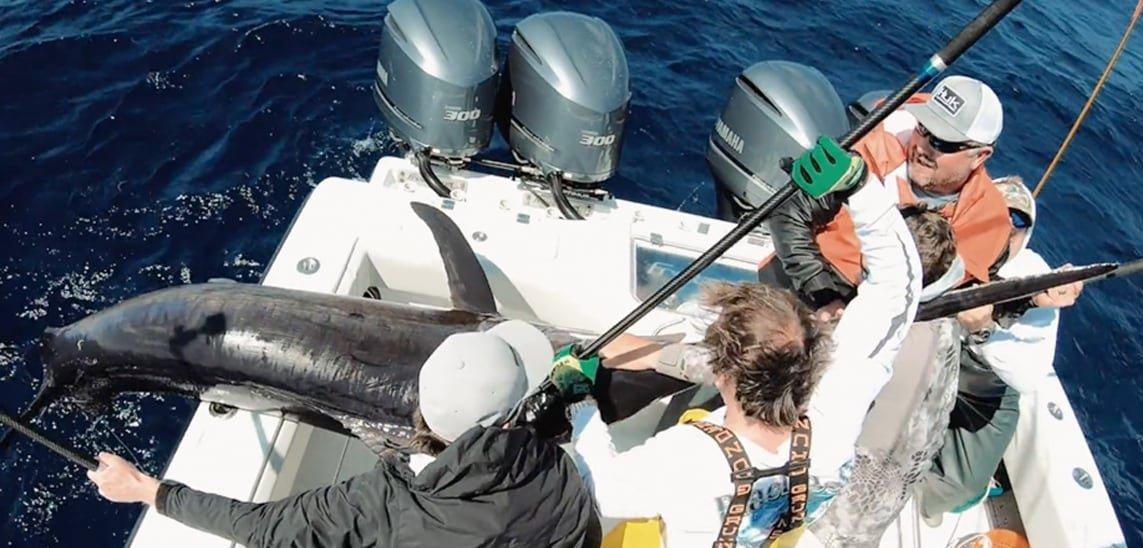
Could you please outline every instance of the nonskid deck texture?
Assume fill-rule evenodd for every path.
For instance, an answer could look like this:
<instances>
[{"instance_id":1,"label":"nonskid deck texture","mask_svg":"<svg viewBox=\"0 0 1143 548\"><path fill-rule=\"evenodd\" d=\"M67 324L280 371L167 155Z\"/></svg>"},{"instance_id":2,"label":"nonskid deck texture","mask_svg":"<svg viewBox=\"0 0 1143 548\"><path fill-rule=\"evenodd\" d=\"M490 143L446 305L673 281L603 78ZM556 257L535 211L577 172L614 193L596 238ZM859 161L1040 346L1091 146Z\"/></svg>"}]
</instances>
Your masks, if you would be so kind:
<instances>
[{"instance_id":1,"label":"nonskid deck texture","mask_svg":"<svg viewBox=\"0 0 1143 548\"><path fill-rule=\"evenodd\" d=\"M424 187L413 165L401 158L382 158L368 183L328 178L315 189L295 219L266 272L263 284L351 296L369 295L386 300L437 307L449 307L449 293L439 254L429 232L407 206L410 201L423 201L444 210L464 232L488 276L499 310L507 317L536 320L584 332L601 332L733 227L730 223L623 201L575 204L589 219L583 223L562 221L558 212L517 181L476 173L441 174L453 197L443 200ZM338 481L372 468L376 457L359 441L269 414L241 411L218 417L203 403L193 417L164 475L202 490L245 500L268 501ZM1005 461L1021 463L1024 483L1014 481L1016 492L984 502L958 515L947 514L940 528L930 528L920 521L910 500L882 538L881 546L951 546L992 528L1024 529L1014 501L1021 498L1058 497L1048 509L1039 504L1031 517L1035 528L1048 532L1036 546L1110 545L1115 542L1076 544L1044 523L1060 522L1086 496L1083 518L1119 532L1101 481L1061 388L1046 401L1027 401L1029 415L1046 415L1050 402L1069 419L1049 425L1070 427L1055 444L1081 445L1068 459L1066 479L1039 464L1039 455L1014 459L1020 452L1042 450L1045 442L1032 436L1047 418L1024 418ZM128 544L134 547L231 546L229 542L184 527L148 509ZM757 262L771 253L768 237L757 233L736 245L703 275L737 281L755 280ZM667 403L661 401L616 427L620 445L636 445L654 430ZM686 318L672 311L679 298L655 310L631 330L637 334L652 335L686 332ZM1094 489L1072 493L1071 468L1091 469ZM599 268L568 271L559 264L599 264ZM583 295L592 296L587 307Z\"/></svg>"}]
</instances>

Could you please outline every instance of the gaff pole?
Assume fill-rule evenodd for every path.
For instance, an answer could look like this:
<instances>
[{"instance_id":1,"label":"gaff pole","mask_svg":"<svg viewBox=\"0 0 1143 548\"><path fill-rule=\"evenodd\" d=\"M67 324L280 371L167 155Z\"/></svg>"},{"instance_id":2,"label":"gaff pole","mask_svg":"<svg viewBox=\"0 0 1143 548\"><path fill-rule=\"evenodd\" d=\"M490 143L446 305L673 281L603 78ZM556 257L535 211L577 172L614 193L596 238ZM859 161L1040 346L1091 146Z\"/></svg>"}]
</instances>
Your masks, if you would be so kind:
<instances>
[{"instance_id":1,"label":"gaff pole","mask_svg":"<svg viewBox=\"0 0 1143 548\"><path fill-rule=\"evenodd\" d=\"M966 51L1019 4L1022 0L996 0L987 7L938 52L931 56L918 73L840 139L839 144L848 151L864 136L961 56ZM758 226L797 191L797 187L788 181L779 191L745 217L727 234L673 278L608 330L586 346L574 353L579 357L591 357L676 292Z\"/></svg>"}]
</instances>

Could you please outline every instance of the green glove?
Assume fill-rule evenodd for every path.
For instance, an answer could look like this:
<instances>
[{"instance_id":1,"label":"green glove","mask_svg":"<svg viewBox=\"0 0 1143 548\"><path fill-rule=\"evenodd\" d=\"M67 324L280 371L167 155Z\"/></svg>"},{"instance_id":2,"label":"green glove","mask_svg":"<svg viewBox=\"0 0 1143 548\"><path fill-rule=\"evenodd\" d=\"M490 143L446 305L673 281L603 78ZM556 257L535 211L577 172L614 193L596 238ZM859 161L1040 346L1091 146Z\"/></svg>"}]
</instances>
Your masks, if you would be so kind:
<instances>
[{"instance_id":1,"label":"green glove","mask_svg":"<svg viewBox=\"0 0 1143 548\"><path fill-rule=\"evenodd\" d=\"M573 353L574 345L567 345L559 350L554 357L554 365L548 377L568 403L573 403L581 400L590 394L596 378L596 374L600 366L600 360L598 356L593 356L589 358L577 358Z\"/></svg>"},{"instance_id":2,"label":"green glove","mask_svg":"<svg viewBox=\"0 0 1143 548\"><path fill-rule=\"evenodd\" d=\"M791 172L792 181L813 198L819 198L829 193L845 191L855 187L862 183L866 176L865 164L860 156L844 151L833 137L824 136L819 138L814 147L806 151L794 161Z\"/></svg>"}]
</instances>

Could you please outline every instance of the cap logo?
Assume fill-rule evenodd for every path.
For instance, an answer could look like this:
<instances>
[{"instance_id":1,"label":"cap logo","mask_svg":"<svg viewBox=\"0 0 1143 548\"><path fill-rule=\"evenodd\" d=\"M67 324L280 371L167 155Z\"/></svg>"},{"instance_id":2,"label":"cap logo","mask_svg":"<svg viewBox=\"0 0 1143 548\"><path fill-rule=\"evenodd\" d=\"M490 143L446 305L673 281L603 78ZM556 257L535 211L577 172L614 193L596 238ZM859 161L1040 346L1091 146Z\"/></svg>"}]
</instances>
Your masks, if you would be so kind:
<instances>
[{"instance_id":1,"label":"cap logo","mask_svg":"<svg viewBox=\"0 0 1143 548\"><path fill-rule=\"evenodd\" d=\"M965 101L961 96L957 94L948 87L945 86L938 89L933 97L934 102L948 112L952 116L956 116L964 105Z\"/></svg>"}]
</instances>

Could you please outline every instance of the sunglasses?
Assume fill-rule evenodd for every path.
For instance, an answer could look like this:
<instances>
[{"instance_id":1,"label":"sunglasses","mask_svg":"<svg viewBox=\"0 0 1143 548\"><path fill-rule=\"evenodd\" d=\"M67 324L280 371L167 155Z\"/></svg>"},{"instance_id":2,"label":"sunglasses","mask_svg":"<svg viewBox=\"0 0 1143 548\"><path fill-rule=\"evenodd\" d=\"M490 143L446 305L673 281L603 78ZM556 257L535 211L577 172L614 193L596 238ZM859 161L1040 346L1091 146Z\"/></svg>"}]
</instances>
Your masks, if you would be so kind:
<instances>
[{"instance_id":1,"label":"sunglasses","mask_svg":"<svg viewBox=\"0 0 1143 548\"><path fill-rule=\"evenodd\" d=\"M933 134L922 124L918 122L915 127L915 131L923 138L927 139L931 147L935 150L943 154L951 154L970 149L979 148L986 146L982 144L969 141L962 142L946 141L939 138Z\"/></svg>"},{"instance_id":2,"label":"sunglasses","mask_svg":"<svg viewBox=\"0 0 1143 548\"><path fill-rule=\"evenodd\" d=\"M1032 225L1031 220L1023 213L1017 210L1010 209L1010 219L1013 227L1017 229L1027 229Z\"/></svg>"}]
</instances>

